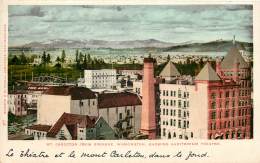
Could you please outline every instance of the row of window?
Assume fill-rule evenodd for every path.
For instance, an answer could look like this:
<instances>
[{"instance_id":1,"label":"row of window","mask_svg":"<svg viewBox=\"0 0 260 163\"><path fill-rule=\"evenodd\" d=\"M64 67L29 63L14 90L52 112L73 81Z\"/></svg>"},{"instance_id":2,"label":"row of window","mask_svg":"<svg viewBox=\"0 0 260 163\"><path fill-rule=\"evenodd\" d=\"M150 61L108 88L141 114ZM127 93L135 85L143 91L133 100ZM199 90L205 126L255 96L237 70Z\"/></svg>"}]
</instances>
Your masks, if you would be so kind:
<instances>
[{"instance_id":1,"label":"row of window","mask_svg":"<svg viewBox=\"0 0 260 163\"><path fill-rule=\"evenodd\" d=\"M167 96L176 97L176 91L174 91L162 90L162 94L163 96ZM183 98L189 98L189 92L183 92ZM178 90L178 98L182 98L182 94L181 90Z\"/></svg>"},{"instance_id":2,"label":"row of window","mask_svg":"<svg viewBox=\"0 0 260 163\"><path fill-rule=\"evenodd\" d=\"M233 110L227 110L218 112L218 118L222 118L235 117L235 109L231 109ZM250 113L250 111L246 109L239 109L236 115L238 116L242 116L249 115ZM216 111L212 111L211 114L211 119L215 119L217 118L216 115Z\"/></svg>"},{"instance_id":3,"label":"row of window","mask_svg":"<svg viewBox=\"0 0 260 163\"><path fill-rule=\"evenodd\" d=\"M177 121L176 119L170 119L169 123L168 121L164 121L163 119L162 124L162 125L167 126L172 126L185 129L188 128L189 128L189 121L183 120L184 121L178 120L178 125L177 123L176 125Z\"/></svg>"},{"instance_id":4,"label":"row of window","mask_svg":"<svg viewBox=\"0 0 260 163\"><path fill-rule=\"evenodd\" d=\"M170 132L169 132L167 136L168 139L175 138L177 137L177 135L174 131L172 135ZM178 139L184 139L182 138L188 139L188 135L184 135L180 134L178 137L180 138ZM166 130L165 127L162 131L162 134L165 138L166 134ZM191 138L193 138L193 132L191 132L190 135Z\"/></svg>"},{"instance_id":5,"label":"row of window","mask_svg":"<svg viewBox=\"0 0 260 163\"><path fill-rule=\"evenodd\" d=\"M216 102L214 101L212 102L211 103L211 109L216 109ZM225 107L227 110L230 106L230 101L225 101ZM236 107L236 103L234 99L231 104L232 109L233 108ZM220 99L218 108L222 108L223 107L222 104L223 103Z\"/></svg>"},{"instance_id":6,"label":"row of window","mask_svg":"<svg viewBox=\"0 0 260 163\"><path fill-rule=\"evenodd\" d=\"M80 107L84 106L84 102L81 100L79 100L79 106L82 106ZM91 104L90 100L86 100L88 101L88 104L86 105L90 106L90 102ZM93 107L95 105L95 101L93 101L92 103Z\"/></svg>"},{"instance_id":7,"label":"row of window","mask_svg":"<svg viewBox=\"0 0 260 163\"><path fill-rule=\"evenodd\" d=\"M234 120L232 121L230 121L220 122L218 127L217 129L216 122L212 122L209 126L210 131L211 130L222 129L228 128L235 127L235 125L236 125ZM249 125L249 123L246 119L242 119L237 121L237 126L239 127L243 126L244 127L247 125Z\"/></svg>"},{"instance_id":8,"label":"row of window","mask_svg":"<svg viewBox=\"0 0 260 163\"><path fill-rule=\"evenodd\" d=\"M174 100L162 99L162 104L165 106L174 106L175 108L176 104L176 100ZM185 107L183 108L189 107L189 101L183 101L182 103L182 100L178 100L178 108Z\"/></svg>"},{"instance_id":9,"label":"row of window","mask_svg":"<svg viewBox=\"0 0 260 163\"><path fill-rule=\"evenodd\" d=\"M162 115L165 115L176 116L176 109L164 109L163 107L162 111ZM183 118L184 117L189 117L189 111L183 111ZM182 115L182 113L181 115L182 110L178 109L178 117L180 118Z\"/></svg>"}]
</instances>

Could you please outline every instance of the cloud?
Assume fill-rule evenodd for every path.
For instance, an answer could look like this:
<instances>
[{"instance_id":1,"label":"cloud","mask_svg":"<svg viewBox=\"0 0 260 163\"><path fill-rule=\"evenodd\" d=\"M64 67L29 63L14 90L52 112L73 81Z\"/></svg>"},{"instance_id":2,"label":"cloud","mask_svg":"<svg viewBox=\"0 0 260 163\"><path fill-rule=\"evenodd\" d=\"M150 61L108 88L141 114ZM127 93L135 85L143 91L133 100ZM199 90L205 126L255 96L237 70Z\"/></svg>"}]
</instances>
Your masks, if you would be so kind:
<instances>
[{"instance_id":1,"label":"cloud","mask_svg":"<svg viewBox=\"0 0 260 163\"><path fill-rule=\"evenodd\" d=\"M69 39L89 39L112 40L129 40L148 39L152 38L170 42L177 42L193 40L205 40L224 38L231 38L236 33L240 35L242 40L247 41L252 41L252 36L251 32L253 23L252 18L252 6L248 5L181 5L159 6L94 6L90 5L78 6L63 6L9 6L9 28L10 44L15 44L19 42L30 40L31 41L41 41L58 38Z\"/></svg>"},{"instance_id":2,"label":"cloud","mask_svg":"<svg viewBox=\"0 0 260 163\"><path fill-rule=\"evenodd\" d=\"M31 16L42 17L46 14L41 10L41 7L39 6L34 6L30 8L29 9L24 11L24 12L19 13L18 11L18 13L14 13L10 12L9 17L25 16ZM14 7L13 5L12 7Z\"/></svg>"}]
</instances>

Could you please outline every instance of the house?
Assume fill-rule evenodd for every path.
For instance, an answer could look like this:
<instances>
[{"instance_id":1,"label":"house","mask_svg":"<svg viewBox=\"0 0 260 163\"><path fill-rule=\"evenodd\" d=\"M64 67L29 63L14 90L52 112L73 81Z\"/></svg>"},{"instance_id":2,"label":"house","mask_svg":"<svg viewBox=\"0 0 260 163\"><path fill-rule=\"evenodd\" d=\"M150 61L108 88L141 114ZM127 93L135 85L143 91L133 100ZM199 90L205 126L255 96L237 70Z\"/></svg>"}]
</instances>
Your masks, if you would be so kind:
<instances>
[{"instance_id":1,"label":"house","mask_svg":"<svg viewBox=\"0 0 260 163\"><path fill-rule=\"evenodd\" d=\"M67 113L63 113L61 117L58 120L51 128L48 132L47 135L48 139L70 140L93 140L107 139L112 140L110 139L115 139L115 134L113 130L102 117L83 115L73 114Z\"/></svg>"},{"instance_id":2,"label":"house","mask_svg":"<svg viewBox=\"0 0 260 163\"><path fill-rule=\"evenodd\" d=\"M36 124L38 125L33 125L25 128L25 134L28 135L33 136L35 141L36 140L46 139L47 134L51 127L52 126L48 125Z\"/></svg>"}]
</instances>

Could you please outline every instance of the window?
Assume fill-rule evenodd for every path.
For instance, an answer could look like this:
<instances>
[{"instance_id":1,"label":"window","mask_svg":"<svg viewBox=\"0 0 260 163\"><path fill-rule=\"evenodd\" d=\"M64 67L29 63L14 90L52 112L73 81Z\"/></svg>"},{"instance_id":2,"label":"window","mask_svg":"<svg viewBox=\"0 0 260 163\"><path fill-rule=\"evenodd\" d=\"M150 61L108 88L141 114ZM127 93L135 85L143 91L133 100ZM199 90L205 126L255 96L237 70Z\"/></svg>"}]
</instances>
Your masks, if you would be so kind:
<instances>
[{"instance_id":1,"label":"window","mask_svg":"<svg viewBox=\"0 0 260 163\"><path fill-rule=\"evenodd\" d=\"M212 93L211 96L212 99L216 99L216 93Z\"/></svg>"},{"instance_id":2,"label":"window","mask_svg":"<svg viewBox=\"0 0 260 163\"><path fill-rule=\"evenodd\" d=\"M191 132L191 138L193 138L193 132Z\"/></svg>"},{"instance_id":3,"label":"window","mask_svg":"<svg viewBox=\"0 0 260 163\"><path fill-rule=\"evenodd\" d=\"M187 128L189 128L189 121L187 121Z\"/></svg>"},{"instance_id":4,"label":"window","mask_svg":"<svg viewBox=\"0 0 260 163\"><path fill-rule=\"evenodd\" d=\"M164 127L163 132L163 136L167 135L166 134L166 129Z\"/></svg>"},{"instance_id":5,"label":"window","mask_svg":"<svg viewBox=\"0 0 260 163\"><path fill-rule=\"evenodd\" d=\"M84 105L83 101L80 100L79 103L80 106L83 106Z\"/></svg>"},{"instance_id":6,"label":"window","mask_svg":"<svg viewBox=\"0 0 260 163\"><path fill-rule=\"evenodd\" d=\"M173 110L170 110L170 114L172 117L173 113Z\"/></svg>"},{"instance_id":7,"label":"window","mask_svg":"<svg viewBox=\"0 0 260 163\"><path fill-rule=\"evenodd\" d=\"M178 100L178 108L181 108L181 100Z\"/></svg>"},{"instance_id":8,"label":"window","mask_svg":"<svg viewBox=\"0 0 260 163\"><path fill-rule=\"evenodd\" d=\"M127 110L127 116L130 116L130 110Z\"/></svg>"},{"instance_id":9,"label":"window","mask_svg":"<svg viewBox=\"0 0 260 163\"><path fill-rule=\"evenodd\" d=\"M226 101L225 106L226 109L229 108L229 101Z\"/></svg>"},{"instance_id":10,"label":"window","mask_svg":"<svg viewBox=\"0 0 260 163\"><path fill-rule=\"evenodd\" d=\"M227 111L229 110L225 111L225 117L228 117L229 115L229 111Z\"/></svg>"},{"instance_id":11,"label":"window","mask_svg":"<svg viewBox=\"0 0 260 163\"><path fill-rule=\"evenodd\" d=\"M181 117L181 110L178 110L178 117Z\"/></svg>"},{"instance_id":12,"label":"window","mask_svg":"<svg viewBox=\"0 0 260 163\"><path fill-rule=\"evenodd\" d=\"M211 104L211 108L214 109L216 109L216 102L212 102Z\"/></svg>"},{"instance_id":13,"label":"window","mask_svg":"<svg viewBox=\"0 0 260 163\"><path fill-rule=\"evenodd\" d=\"M181 90L178 90L178 98L181 98Z\"/></svg>"},{"instance_id":14,"label":"window","mask_svg":"<svg viewBox=\"0 0 260 163\"><path fill-rule=\"evenodd\" d=\"M216 119L216 112L214 110L211 114L211 119Z\"/></svg>"},{"instance_id":15,"label":"window","mask_svg":"<svg viewBox=\"0 0 260 163\"><path fill-rule=\"evenodd\" d=\"M219 93L219 98L222 98L222 92Z\"/></svg>"},{"instance_id":16,"label":"window","mask_svg":"<svg viewBox=\"0 0 260 163\"><path fill-rule=\"evenodd\" d=\"M95 101L93 101L93 105L95 105Z\"/></svg>"},{"instance_id":17,"label":"window","mask_svg":"<svg viewBox=\"0 0 260 163\"><path fill-rule=\"evenodd\" d=\"M181 120L178 120L178 128L181 128Z\"/></svg>"},{"instance_id":18,"label":"window","mask_svg":"<svg viewBox=\"0 0 260 163\"><path fill-rule=\"evenodd\" d=\"M168 115L168 109L166 109L166 115Z\"/></svg>"},{"instance_id":19,"label":"window","mask_svg":"<svg viewBox=\"0 0 260 163\"><path fill-rule=\"evenodd\" d=\"M170 126L174 125L173 124L173 120L171 118L170 120Z\"/></svg>"},{"instance_id":20,"label":"window","mask_svg":"<svg viewBox=\"0 0 260 163\"><path fill-rule=\"evenodd\" d=\"M232 107L235 107L235 101L233 99L232 103Z\"/></svg>"},{"instance_id":21,"label":"window","mask_svg":"<svg viewBox=\"0 0 260 163\"><path fill-rule=\"evenodd\" d=\"M171 96L173 96L173 91L171 91Z\"/></svg>"},{"instance_id":22,"label":"window","mask_svg":"<svg viewBox=\"0 0 260 163\"><path fill-rule=\"evenodd\" d=\"M173 115L176 116L176 110L174 108Z\"/></svg>"},{"instance_id":23,"label":"window","mask_svg":"<svg viewBox=\"0 0 260 163\"><path fill-rule=\"evenodd\" d=\"M184 119L183 123L183 127L185 130L186 126L186 121Z\"/></svg>"},{"instance_id":24,"label":"window","mask_svg":"<svg viewBox=\"0 0 260 163\"><path fill-rule=\"evenodd\" d=\"M229 97L229 91L226 92L226 97Z\"/></svg>"},{"instance_id":25,"label":"window","mask_svg":"<svg viewBox=\"0 0 260 163\"><path fill-rule=\"evenodd\" d=\"M173 126L176 126L176 120L174 118L173 122Z\"/></svg>"},{"instance_id":26,"label":"window","mask_svg":"<svg viewBox=\"0 0 260 163\"><path fill-rule=\"evenodd\" d=\"M123 116L122 113L119 113L119 120L122 120Z\"/></svg>"}]
</instances>

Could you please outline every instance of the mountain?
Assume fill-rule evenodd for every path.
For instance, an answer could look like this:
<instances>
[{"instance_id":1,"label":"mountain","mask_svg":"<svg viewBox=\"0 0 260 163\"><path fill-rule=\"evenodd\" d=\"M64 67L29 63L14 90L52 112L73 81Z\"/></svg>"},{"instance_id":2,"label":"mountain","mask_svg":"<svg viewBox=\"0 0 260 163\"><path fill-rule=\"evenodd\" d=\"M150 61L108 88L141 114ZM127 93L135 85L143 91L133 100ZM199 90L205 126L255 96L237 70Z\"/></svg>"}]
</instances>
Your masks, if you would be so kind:
<instances>
[{"instance_id":1,"label":"mountain","mask_svg":"<svg viewBox=\"0 0 260 163\"><path fill-rule=\"evenodd\" d=\"M168 52L208 52L212 51L217 52L227 52L233 45L234 47L232 40L215 40L217 41L213 41L204 43L192 43L177 45L161 49L163 50L161 51ZM236 46L240 49L246 50L252 52L253 50L253 43L243 42L236 41Z\"/></svg>"},{"instance_id":2,"label":"mountain","mask_svg":"<svg viewBox=\"0 0 260 163\"><path fill-rule=\"evenodd\" d=\"M209 42L199 43L193 41L189 41L182 43L173 43L165 42L154 39L143 40L123 41L115 41L93 40L73 40L58 39L54 40L50 40L45 42L33 42L20 46L13 47L9 47L9 49L21 49L19 48L26 49L36 50L47 49L65 49L76 48L80 49L84 48L91 49L105 48L112 49L141 49L148 50L154 47L155 51L166 52L208 52L212 51L217 52L225 52L229 50L233 45L232 40L222 40L222 39ZM236 45L241 49L245 49L252 52L253 50L253 43L243 42L236 41Z\"/></svg>"},{"instance_id":3,"label":"mountain","mask_svg":"<svg viewBox=\"0 0 260 163\"><path fill-rule=\"evenodd\" d=\"M156 48L163 48L173 46L176 44L172 43L164 42L153 39L143 40L123 41L114 41L94 40L72 40L58 39L56 40L50 40L46 42L32 42L21 46L11 47L12 48L23 48L42 49L61 48L107 48L118 49L137 48L153 47Z\"/></svg>"}]
</instances>

